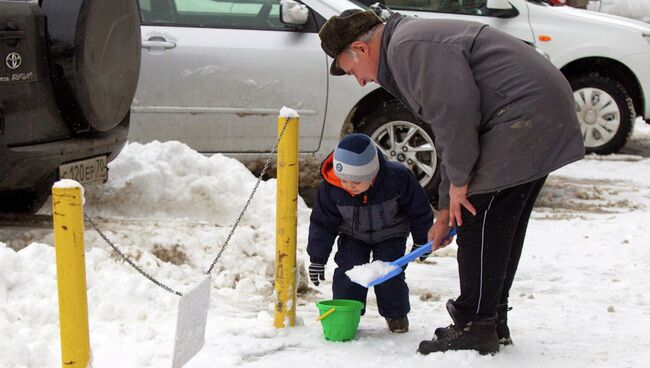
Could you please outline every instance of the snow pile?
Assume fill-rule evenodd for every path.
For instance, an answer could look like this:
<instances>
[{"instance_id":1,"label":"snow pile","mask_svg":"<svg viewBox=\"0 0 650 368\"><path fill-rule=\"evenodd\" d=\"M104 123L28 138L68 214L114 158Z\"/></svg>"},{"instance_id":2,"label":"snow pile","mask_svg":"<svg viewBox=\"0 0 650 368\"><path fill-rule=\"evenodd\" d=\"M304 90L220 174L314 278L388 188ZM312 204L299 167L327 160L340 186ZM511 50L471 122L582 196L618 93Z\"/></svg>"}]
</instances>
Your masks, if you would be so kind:
<instances>
[{"instance_id":1,"label":"snow pile","mask_svg":"<svg viewBox=\"0 0 650 368\"><path fill-rule=\"evenodd\" d=\"M218 154L207 157L192 150L184 144L177 142L153 142L145 145L134 143L127 145L120 155L109 165L110 179L101 191L96 191L89 198L88 212L94 216L102 216L143 217L159 219L179 219L209 222L225 226L234 223L256 183L256 179L244 165L237 160ZM243 219L243 225L263 227L267 226L274 227L275 200L268 200L275 197L276 180L262 181ZM300 208L305 209L303 201Z\"/></svg>"},{"instance_id":2,"label":"snow pile","mask_svg":"<svg viewBox=\"0 0 650 368\"><path fill-rule=\"evenodd\" d=\"M189 268L196 274L206 272L224 244L231 229L258 181L240 161L219 154L207 157L178 142L153 142L145 145L137 143L129 144L109 166L109 180L103 187L88 191L85 211L118 247L139 264L147 259L146 271L156 273L162 264ZM276 179L260 182L257 191L222 256L212 272L214 287L233 289L245 300L249 293L268 302L272 297L275 250L275 217ZM309 210L299 197L298 212L299 235L298 242L298 266L303 267L303 255L306 244L304 227L308 225ZM86 234L86 245L109 251L108 244L90 229ZM183 278L178 275L164 275L170 284L183 283ZM52 236L37 240L52 244Z\"/></svg>"},{"instance_id":3,"label":"snow pile","mask_svg":"<svg viewBox=\"0 0 650 368\"><path fill-rule=\"evenodd\" d=\"M52 246L36 243L16 253L0 242L0 328L4 343L0 345L0 367L52 367L60 365L60 355L55 253ZM178 298L158 288L120 262L113 259L106 250L91 247L86 254L86 265L91 343L95 346L104 344L118 336L127 344L137 345L139 341L164 342L170 347L173 330L157 321L165 320L174 321ZM166 281L170 279L178 280L178 286L192 286L193 271L186 267L179 268L167 263L156 264L153 275ZM138 359L147 359L157 350L153 347L144 347ZM151 266L153 257L149 256L140 260L145 267Z\"/></svg>"}]
</instances>

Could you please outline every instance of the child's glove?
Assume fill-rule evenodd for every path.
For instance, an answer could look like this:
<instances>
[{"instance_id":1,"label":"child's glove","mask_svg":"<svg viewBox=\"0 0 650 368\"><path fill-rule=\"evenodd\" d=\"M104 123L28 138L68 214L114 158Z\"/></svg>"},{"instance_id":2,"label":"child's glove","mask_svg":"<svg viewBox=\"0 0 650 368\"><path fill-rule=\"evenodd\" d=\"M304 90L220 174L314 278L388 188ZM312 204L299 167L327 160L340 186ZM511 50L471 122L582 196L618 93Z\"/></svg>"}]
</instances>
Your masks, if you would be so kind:
<instances>
[{"instance_id":1,"label":"child's glove","mask_svg":"<svg viewBox=\"0 0 650 368\"><path fill-rule=\"evenodd\" d=\"M430 254L431 256L431 251L428 252L423 254L419 257L420 262L421 261L425 261L428 257ZM422 246L422 245L413 244L411 251L411 252L416 250Z\"/></svg>"},{"instance_id":2,"label":"child's glove","mask_svg":"<svg viewBox=\"0 0 650 368\"><path fill-rule=\"evenodd\" d=\"M316 263L311 263L309 267L309 276L314 285L318 286L320 282L319 283L319 279L323 281L325 280L325 266L324 264Z\"/></svg>"}]
</instances>

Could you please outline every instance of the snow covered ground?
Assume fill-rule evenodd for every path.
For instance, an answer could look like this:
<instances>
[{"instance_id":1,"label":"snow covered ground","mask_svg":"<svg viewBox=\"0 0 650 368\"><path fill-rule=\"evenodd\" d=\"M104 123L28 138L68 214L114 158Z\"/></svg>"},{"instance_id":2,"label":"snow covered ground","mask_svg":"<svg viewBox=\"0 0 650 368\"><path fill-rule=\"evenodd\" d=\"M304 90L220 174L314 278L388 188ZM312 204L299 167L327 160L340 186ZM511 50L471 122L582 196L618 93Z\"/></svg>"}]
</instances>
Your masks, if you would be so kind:
<instances>
[{"instance_id":1,"label":"snow covered ground","mask_svg":"<svg viewBox=\"0 0 650 368\"><path fill-rule=\"evenodd\" d=\"M639 121L633 138L621 154L604 157L590 157L552 174L533 214L524 254L511 296L510 325L515 343L494 356L481 356L473 352L452 352L420 356L415 351L420 340L431 338L435 327L450 324L443 304L458 293L455 245L437 252L424 263L412 263L406 272L411 291L411 332L391 335L378 313L372 291L355 341L344 343L324 341L314 302L332 297L329 280L317 287L307 283L305 273L305 247L310 209L299 200L298 257L300 279L298 311L299 327L278 330L272 327L273 264L275 244L275 179L262 183L241 224L212 274L212 292L205 347L186 367L376 367L380 366L439 367L643 367L650 361L650 295L650 226L650 127ZM221 156L203 157L180 143L154 143L146 145L130 144L110 166L110 180L103 188L88 188L85 210L116 244L153 275L176 290L188 291L197 283L218 252L256 181L240 162ZM90 333L94 367L170 367L178 297L155 286L117 258L97 234L89 229L86 233ZM61 366L53 237L50 230L0 227L0 368ZM331 259L325 274L331 279L333 265Z\"/></svg>"}]
</instances>

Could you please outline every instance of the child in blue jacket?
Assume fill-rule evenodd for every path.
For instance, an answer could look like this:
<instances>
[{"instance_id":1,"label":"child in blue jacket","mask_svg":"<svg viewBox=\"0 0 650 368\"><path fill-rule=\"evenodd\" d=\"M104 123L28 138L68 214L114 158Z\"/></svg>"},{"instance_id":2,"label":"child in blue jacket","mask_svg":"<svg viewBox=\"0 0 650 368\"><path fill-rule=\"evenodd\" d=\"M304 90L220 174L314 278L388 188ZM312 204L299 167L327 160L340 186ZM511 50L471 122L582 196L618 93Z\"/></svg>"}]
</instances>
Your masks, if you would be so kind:
<instances>
[{"instance_id":1,"label":"child in blue jacket","mask_svg":"<svg viewBox=\"0 0 650 368\"><path fill-rule=\"evenodd\" d=\"M325 265L332 250L334 242L338 235L338 249L334 257L337 267L334 272L332 288L334 299L348 299L357 300L365 304L368 289L351 281L345 273L352 268L369 262L371 254L373 259L388 262L394 261L404 255L408 236L410 231L415 245L421 245L427 242L427 233L433 222L433 212L423 189L411 171L400 163L386 161L369 136L356 133L344 137L333 152L322 164L321 173L323 177L311 215L307 251L310 257L309 275L313 283L319 286L319 280L325 280ZM374 287L380 316L386 319L389 329L393 332L407 332L410 307L408 286L405 281L405 273Z\"/></svg>"}]
</instances>

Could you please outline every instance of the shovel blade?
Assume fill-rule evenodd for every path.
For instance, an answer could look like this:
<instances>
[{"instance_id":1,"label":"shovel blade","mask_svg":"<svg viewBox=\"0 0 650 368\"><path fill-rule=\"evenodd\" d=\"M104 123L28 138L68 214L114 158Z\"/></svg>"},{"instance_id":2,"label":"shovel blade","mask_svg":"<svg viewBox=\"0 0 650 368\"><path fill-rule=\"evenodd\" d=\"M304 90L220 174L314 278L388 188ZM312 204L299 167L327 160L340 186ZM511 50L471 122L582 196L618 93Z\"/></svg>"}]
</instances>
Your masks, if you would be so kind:
<instances>
[{"instance_id":1,"label":"shovel blade","mask_svg":"<svg viewBox=\"0 0 650 368\"><path fill-rule=\"evenodd\" d=\"M384 275L377 278L371 281L367 286L367 288L369 288L382 283L398 275L403 272L403 268L402 267L398 267Z\"/></svg>"},{"instance_id":2,"label":"shovel blade","mask_svg":"<svg viewBox=\"0 0 650 368\"><path fill-rule=\"evenodd\" d=\"M432 242L429 242L415 250L410 252L402 257L390 263L391 265L397 267L384 275L378 277L370 282L367 286L367 288L380 284L398 275L403 271L403 267L410 262L427 253L432 251ZM452 237L456 235L456 228L452 228L447 235L443 240L443 242Z\"/></svg>"}]
</instances>

